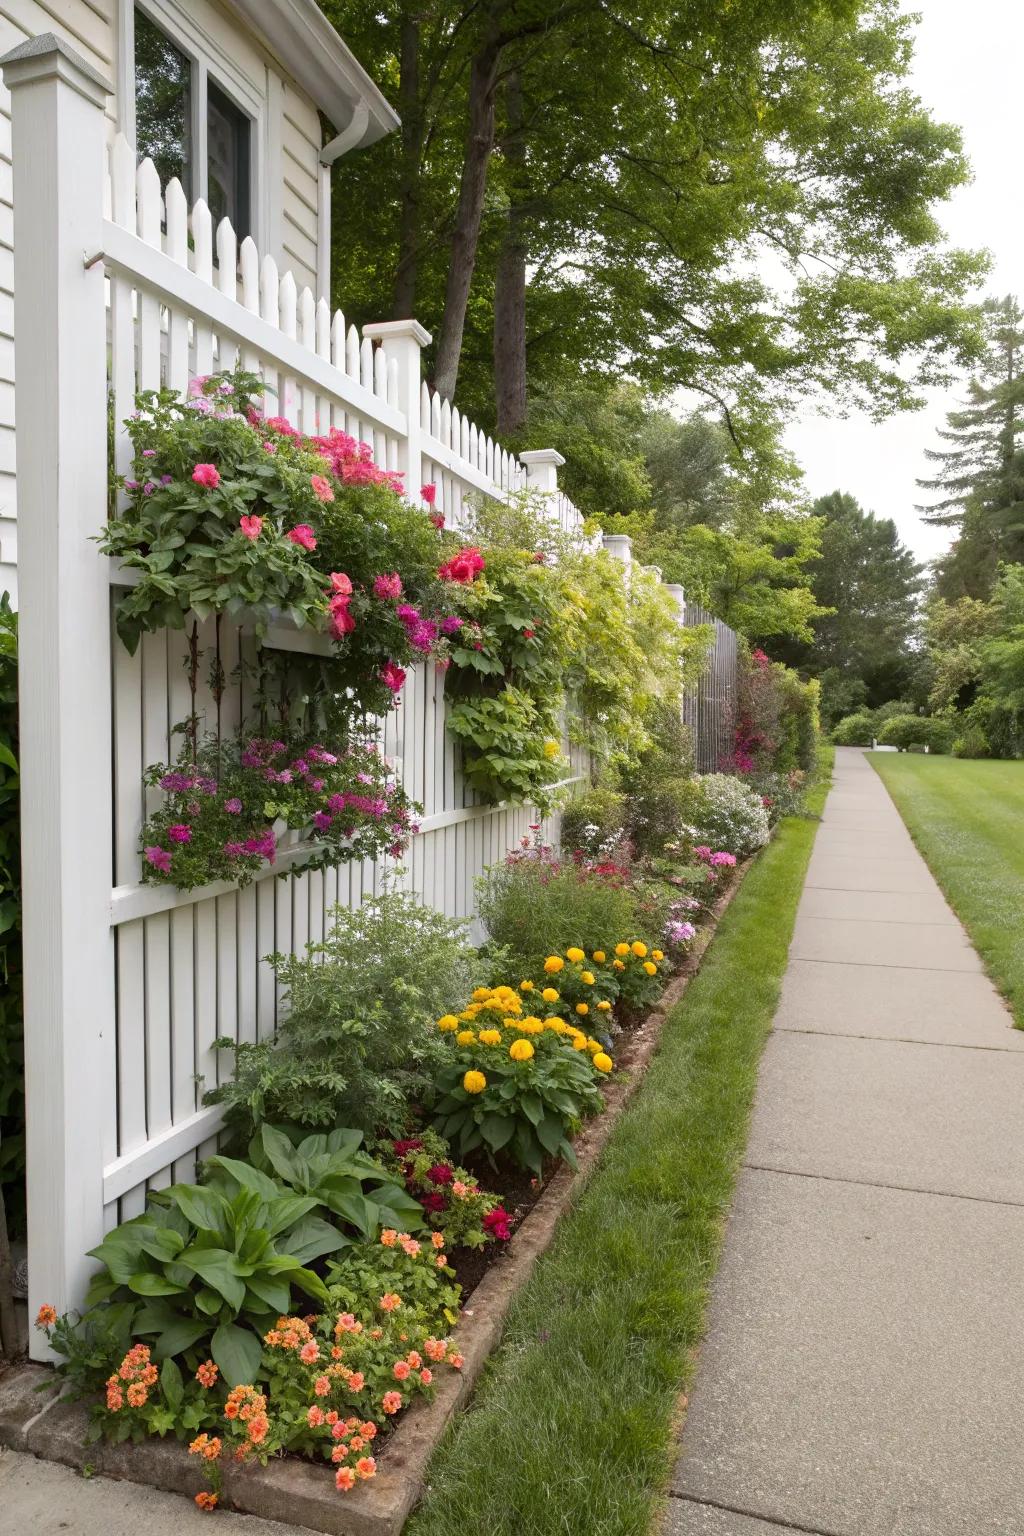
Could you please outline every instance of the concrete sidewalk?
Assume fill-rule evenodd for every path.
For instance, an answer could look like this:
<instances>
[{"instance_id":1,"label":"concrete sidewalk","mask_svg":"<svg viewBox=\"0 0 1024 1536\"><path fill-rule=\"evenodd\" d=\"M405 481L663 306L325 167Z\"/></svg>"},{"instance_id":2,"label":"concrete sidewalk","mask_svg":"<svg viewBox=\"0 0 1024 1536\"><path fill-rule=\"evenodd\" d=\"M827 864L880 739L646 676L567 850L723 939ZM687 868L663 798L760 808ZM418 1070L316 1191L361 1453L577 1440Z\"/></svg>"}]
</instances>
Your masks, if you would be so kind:
<instances>
[{"instance_id":1,"label":"concrete sidewalk","mask_svg":"<svg viewBox=\"0 0 1024 1536\"><path fill-rule=\"evenodd\" d=\"M779 1011L762 1063L750 1142L737 1189L665 1527L665 1536L979 1536L1024 1536L1024 1438L1020 1428L1024 1368L1024 1043L863 752L838 749L835 776L800 904Z\"/></svg>"}]
</instances>

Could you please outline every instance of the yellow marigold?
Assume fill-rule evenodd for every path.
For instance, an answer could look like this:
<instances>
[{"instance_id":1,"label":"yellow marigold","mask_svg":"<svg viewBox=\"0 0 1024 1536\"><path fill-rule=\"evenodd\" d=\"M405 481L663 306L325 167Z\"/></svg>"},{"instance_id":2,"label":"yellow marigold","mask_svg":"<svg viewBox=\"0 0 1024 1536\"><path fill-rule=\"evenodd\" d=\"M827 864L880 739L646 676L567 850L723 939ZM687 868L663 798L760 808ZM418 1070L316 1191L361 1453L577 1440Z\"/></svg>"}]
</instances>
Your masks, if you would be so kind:
<instances>
[{"instance_id":1,"label":"yellow marigold","mask_svg":"<svg viewBox=\"0 0 1024 1536\"><path fill-rule=\"evenodd\" d=\"M584 1016L589 1013L589 1005L584 1002L580 1002L575 1007L575 1012L579 1015Z\"/></svg>"},{"instance_id":2,"label":"yellow marigold","mask_svg":"<svg viewBox=\"0 0 1024 1536\"><path fill-rule=\"evenodd\" d=\"M559 973L564 967L564 961L560 956L552 955L546 958L544 964L544 971L550 974Z\"/></svg>"},{"instance_id":3,"label":"yellow marigold","mask_svg":"<svg viewBox=\"0 0 1024 1536\"><path fill-rule=\"evenodd\" d=\"M589 971L585 971L581 973L581 981L587 985L595 985L595 977L593 973Z\"/></svg>"},{"instance_id":4,"label":"yellow marigold","mask_svg":"<svg viewBox=\"0 0 1024 1536\"><path fill-rule=\"evenodd\" d=\"M568 1026L564 1020L556 1017L548 1018L544 1023L544 1028L557 1034L564 1034L568 1031Z\"/></svg>"},{"instance_id":5,"label":"yellow marigold","mask_svg":"<svg viewBox=\"0 0 1024 1536\"><path fill-rule=\"evenodd\" d=\"M534 1055L534 1047L528 1039L521 1038L514 1041L509 1048L509 1055L514 1061L523 1062L530 1060Z\"/></svg>"},{"instance_id":6,"label":"yellow marigold","mask_svg":"<svg viewBox=\"0 0 1024 1536\"><path fill-rule=\"evenodd\" d=\"M597 1003L598 1010L605 1012L610 1011L612 1006L611 1002L607 1000L603 1000Z\"/></svg>"},{"instance_id":7,"label":"yellow marigold","mask_svg":"<svg viewBox=\"0 0 1024 1536\"><path fill-rule=\"evenodd\" d=\"M527 993L534 990L534 983L529 980L523 980L520 984L520 990Z\"/></svg>"},{"instance_id":8,"label":"yellow marigold","mask_svg":"<svg viewBox=\"0 0 1024 1536\"><path fill-rule=\"evenodd\" d=\"M616 945L615 948L615 954L620 957L624 957L630 953L630 948L629 944L624 942Z\"/></svg>"},{"instance_id":9,"label":"yellow marigold","mask_svg":"<svg viewBox=\"0 0 1024 1536\"><path fill-rule=\"evenodd\" d=\"M558 742L551 738L549 738L544 741L543 749L546 757L550 759L558 756L561 750Z\"/></svg>"},{"instance_id":10,"label":"yellow marigold","mask_svg":"<svg viewBox=\"0 0 1024 1536\"><path fill-rule=\"evenodd\" d=\"M585 1035L581 1033L573 1038L573 1048L579 1051L583 1051L587 1049L587 1040Z\"/></svg>"},{"instance_id":11,"label":"yellow marigold","mask_svg":"<svg viewBox=\"0 0 1024 1536\"><path fill-rule=\"evenodd\" d=\"M477 1036L475 1032L471 1030L463 1030L458 1032L456 1038L458 1046L467 1046L476 1042Z\"/></svg>"},{"instance_id":12,"label":"yellow marigold","mask_svg":"<svg viewBox=\"0 0 1024 1536\"><path fill-rule=\"evenodd\" d=\"M487 1029L480 1031L479 1038L480 1043L489 1046L499 1044L501 1040L501 1032L496 1029Z\"/></svg>"},{"instance_id":13,"label":"yellow marigold","mask_svg":"<svg viewBox=\"0 0 1024 1536\"><path fill-rule=\"evenodd\" d=\"M657 973L657 966L650 959L643 962L643 970L649 975L653 975Z\"/></svg>"},{"instance_id":14,"label":"yellow marigold","mask_svg":"<svg viewBox=\"0 0 1024 1536\"><path fill-rule=\"evenodd\" d=\"M586 1044L587 1044L587 1049L593 1053L602 1051L604 1048L598 1040L588 1037Z\"/></svg>"},{"instance_id":15,"label":"yellow marigold","mask_svg":"<svg viewBox=\"0 0 1024 1536\"><path fill-rule=\"evenodd\" d=\"M632 942L631 949L632 953L637 957L642 959L647 956L648 951L647 946L640 941Z\"/></svg>"},{"instance_id":16,"label":"yellow marigold","mask_svg":"<svg viewBox=\"0 0 1024 1536\"><path fill-rule=\"evenodd\" d=\"M482 1072L475 1070L470 1070L465 1073L463 1080L463 1089L470 1094L477 1094L483 1091L487 1085L487 1079Z\"/></svg>"},{"instance_id":17,"label":"yellow marigold","mask_svg":"<svg viewBox=\"0 0 1024 1536\"><path fill-rule=\"evenodd\" d=\"M551 1003L558 1001L560 994L554 987L548 987L543 989L541 996L544 1001Z\"/></svg>"},{"instance_id":18,"label":"yellow marigold","mask_svg":"<svg viewBox=\"0 0 1024 1536\"><path fill-rule=\"evenodd\" d=\"M625 970L625 964L621 959L617 959L612 962L614 970L621 971Z\"/></svg>"},{"instance_id":19,"label":"yellow marigold","mask_svg":"<svg viewBox=\"0 0 1024 1536\"><path fill-rule=\"evenodd\" d=\"M664 959L664 952L659 949L653 949L651 952L652 958L656 961L660 961Z\"/></svg>"},{"instance_id":20,"label":"yellow marigold","mask_svg":"<svg viewBox=\"0 0 1024 1536\"><path fill-rule=\"evenodd\" d=\"M520 1021L518 1027L523 1033L530 1034L538 1034L544 1031L544 1022L538 1018L532 1016L528 1016Z\"/></svg>"},{"instance_id":21,"label":"yellow marigold","mask_svg":"<svg viewBox=\"0 0 1024 1536\"><path fill-rule=\"evenodd\" d=\"M439 1019L437 1023L438 1029L442 1031L452 1031L458 1029L459 1021L457 1017L451 1014L446 1014Z\"/></svg>"},{"instance_id":22,"label":"yellow marigold","mask_svg":"<svg viewBox=\"0 0 1024 1536\"><path fill-rule=\"evenodd\" d=\"M601 1051L596 1054L592 1057L593 1064L597 1069L603 1073L610 1073L613 1069L613 1064L612 1060L605 1052Z\"/></svg>"},{"instance_id":23,"label":"yellow marigold","mask_svg":"<svg viewBox=\"0 0 1024 1536\"><path fill-rule=\"evenodd\" d=\"M585 958L585 954L583 950L577 947L569 947L566 952L566 957L572 962L576 963L581 961Z\"/></svg>"},{"instance_id":24,"label":"yellow marigold","mask_svg":"<svg viewBox=\"0 0 1024 1536\"><path fill-rule=\"evenodd\" d=\"M481 1005L484 1010L494 1011L503 1013L508 1011L505 1003L502 999L492 996L488 1001Z\"/></svg>"},{"instance_id":25,"label":"yellow marigold","mask_svg":"<svg viewBox=\"0 0 1024 1536\"><path fill-rule=\"evenodd\" d=\"M473 990L472 996L473 1000L480 1002L485 1000L489 997L490 993L489 989L484 987L479 987Z\"/></svg>"},{"instance_id":26,"label":"yellow marigold","mask_svg":"<svg viewBox=\"0 0 1024 1536\"><path fill-rule=\"evenodd\" d=\"M604 963L606 959L606 953L602 950L595 950L592 957L595 962L600 963Z\"/></svg>"}]
</instances>

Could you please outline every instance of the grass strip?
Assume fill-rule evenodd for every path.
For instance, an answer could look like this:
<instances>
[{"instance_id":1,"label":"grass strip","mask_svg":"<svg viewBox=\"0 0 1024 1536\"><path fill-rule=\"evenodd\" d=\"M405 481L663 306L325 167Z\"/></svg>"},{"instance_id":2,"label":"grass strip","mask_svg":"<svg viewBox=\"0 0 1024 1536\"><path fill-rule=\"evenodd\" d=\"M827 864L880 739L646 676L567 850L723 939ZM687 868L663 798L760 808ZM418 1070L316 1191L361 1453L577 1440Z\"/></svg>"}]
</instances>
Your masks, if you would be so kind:
<instances>
[{"instance_id":1,"label":"grass strip","mask_svg":"<svg viewBox=\"0 0 1024 1536\"><path fill-rule=\"evenodd\" d=\"M406 1526L406 1536L643 1536L675 1462L679 1393L689 1385L731 1196L745 1143L760 1054L776 1008L797 906L827 782L812 790L807 816L788 818L749 873L725 915L701 969L666 1023L662 1043L634 1100L617 1125L600 1164L509 1314L503 1340L481 1378L471 1405L449 1428L430 1466L426 1498Z\"/></svg>"},{"instance_id":2,"label":"grass strip","mask_svg":"<svg viewBox=\"0 0 1024 1536\"><path fill-rule=\"evenodd\" d=\"M983 960L994 982L1009 1002L1017 1027L1024 1028L1024 797L1024 762L980 761L907 754L872 754L870 759L894 801L912 837Z\"/></svg>"}]
</instances>

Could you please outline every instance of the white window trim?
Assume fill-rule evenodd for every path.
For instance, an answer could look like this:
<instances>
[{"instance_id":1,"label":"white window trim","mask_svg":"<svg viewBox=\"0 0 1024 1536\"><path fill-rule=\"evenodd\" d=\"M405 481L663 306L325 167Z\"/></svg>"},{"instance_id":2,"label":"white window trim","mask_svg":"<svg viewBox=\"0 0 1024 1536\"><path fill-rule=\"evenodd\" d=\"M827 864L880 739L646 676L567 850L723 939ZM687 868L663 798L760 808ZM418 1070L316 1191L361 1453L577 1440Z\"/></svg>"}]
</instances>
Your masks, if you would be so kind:
<instances>
[{"instance_id":1,"label":"white window trim","mask_svg":"<svg viewBox=\"0 0 1024 1536\"><path fill-rule=\"evenodd\" d=\"M266 177L268 106L266 96L240 71L183 0L118 0L118 69L117 74L119 126L133 145L136 141L134 47L134 12L137 4L193 63L192 117L193 183L190 200L207 199L208 187L207 122L207 81L211 73L218 87L251 121L250 154L250 234L261 251L266 249L271 210Z\"/></svg>"}]
</instances>

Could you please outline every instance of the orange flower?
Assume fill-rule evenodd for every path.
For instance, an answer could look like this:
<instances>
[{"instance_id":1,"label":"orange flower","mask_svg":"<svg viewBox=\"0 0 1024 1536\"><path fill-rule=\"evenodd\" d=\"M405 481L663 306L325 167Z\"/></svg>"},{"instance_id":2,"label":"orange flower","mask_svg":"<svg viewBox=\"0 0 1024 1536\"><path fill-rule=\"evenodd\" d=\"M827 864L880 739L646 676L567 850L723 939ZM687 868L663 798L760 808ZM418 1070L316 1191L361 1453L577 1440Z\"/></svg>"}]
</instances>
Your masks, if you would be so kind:
<instances>
[{"instance_id":1,"label":"orange flower","mask_svg":"<svg viewBox=\"0 0 1024 1536\"><path fill-rule=\"evenodd\" d=\"M195 1495L195 1502L198 1508L205 1512L211 1512L218 1506L218 1494L207 1491L201 1491Z\"/></svg>"},{"instance_id":2,"label":"orange flower","mask_svg":"<svg viewBox=\"0 0 1024 1536\"><path fill-rule=\"evenodd\" d=\"M253 1444L260 1444L265 1439L269 1429L269 1420L264 1414L251 1419L248 1426L249 1438Z\"/></svg>"},{"instance_id":3,"label":"orange flower","mask_svg":"<svg viewBox=\"0 0 1024 1536\"><path fill-rule=\"evenodd\" d=\"M212 1388L217 1381L219 1372L217 1365L210 1360L199 1365L195 1374L196 1378L204 1388Z\"/></svg>"},{"instance_id":4,"label":"orange flower","mask_svg":"<svg viewBox=\"0 0 1024 1536\"><path fill-rule=\"evenodd\" d=\"M358 1393L362 1391L365 1385L365 1378L363 1372L355 1371L350 1374L347 1385L353 1393Z\"/></svg>"},{"instance_id":5,"label":"orange flower","mask_svg":"<svg viewBox=\"0 0 1024 1536\"><path fill-rule=\"evenodd\" d=\"M40 1307L37 1316L35 1326L42 1329L48 1329L54 1325L57 1318L57 1314L55 1308L49 1304L45 1304Z\"/></svg>"},{"instance_id":6,"label":"orange flower","mask_svg":"<svg viewBox=\"0 0 1024 1536\"><path fill-rule=\"evenodd\" d=\"M140 1407L144 1405L148 1398L148 1392L146 1386L140 1382L133 1382L128 1386L126 1395L129 1406L134 1407Z\"/></svg>"},{"instance_id":7,"label":"orange flower","mask_svg":"<svg viewBox=\"0 0 1024 1536\"><path fill-rule=\"evenodd\" d=\"M455 1370L460 1370L464 1363L464 1358L459 1352L455 1352L448 1355L448 1362Z\"/></svg>"},{"instance_id":8,"label":"orange flower","mask_svg":"<svg viewBox=\"0 0 1024 1536\"><path fill-rule=\"evenodd\" d=\"M325 1375L318 1376L314 1383L314 1391L317 1396L323 1396L328 1395L331 1389L331 1384L329 1378Z\"/></svg>"},{"instance_id":9,"label":"orange flower","mask_svg":"<svg viewBox=\"0 0 1024 1536\"><path fill-rule=\"evenodd\" d=\"M363 1439L369 1441L375 1438L377 1434L377 1425L372 1421L368 1421L359 1426L359 1432Z\"/></svg>"},{"instance_id":10,"label":"orange flower","mask_svg":"<svg viewBox=\"0 0 1024 1536\"><path fill-rule=\"evenodd\" d=\"M356 1471L359 1477L363 1479L369 1479L374 1477L376 1469L375 1459L371 1456L359 1458L356 1464Z\"/></svg>"},{"instance_id":11,"label":"orange flower","mask_svg":"<svg viewBox=\"0 0 1024 1536\"><path fill-rule=\"evenodd\" d=\"M393 1374L397 1380L402 1381L408 1377L411 1369L407 1361L403 1360L399 1360L394 1363L393 1368Z\"/></svg>"},{"instance_id":12,"label":"orange flower","mask_svg":"<svg viewBox=\"0 0 1024 1536\"><path fill-rule=\"evenodd\" d=\"M407 1356L407 1361L411 1368L418 1369L422 1363L422 1359L418 1351L412 1349Z\"/></svg>"},{"instance_id":13,"label":"orange flower","mask_svg":"<svg viewBox=\"0 0 1024 1536\"><path fill-rule=\"evenodd\" d=\"M433 1232L431 1239L432 1244L435 1249L443 1248L445 1240L443 1234L439 1232Z\"/></svg>"},{"instance_id":14,"label":"orange flower","mask_svg":"<svg viewBox=\"0 0 1024 1536\"><path fill-rule=\"evenodd\" d=\"M389 1313L394 1311L401 1306L401 1297L396 1293L385 1293L381 1298L379 1303L381 1310Z\"/></svg>"},{"instance_id":15,"label":"orange flower","mask_svg":"<svg viewBox=\"0 0 1024 1536\"><path fill-rule=\"evenodd\" d=\"M398 1232L394 1229L382 1229L380 1241L383 1245L389 1247L394 1246L398 1238Z\"/></svg>"},{"instance_id":16,"label":"orange flower","mask_svg":"<svg viewBox=\"0 0 1024 1536\"><path fill-rule=\"evenodd\" d=\"M340 1466L336 1474L336 1487L339 1491L348 1492L355 1485L356 1479L356 1474L351 1467L345 1466Z\"/></svg>"},{"instance_id":17,"label":"orange flower","mask_svg":"<svg viewBox=\"0 0 1024 1536\"><path fill-rule=\"evenodd\" d=\"M432 1373L429 1368L424 1367L420 1372L420 1380L423 1385L426 1386L430 1385L432 1381Z\"/></svg>"},{"instance_id":18,"label":"orange flower","mask_svg":"<svg viewBox=\"0 0 1024 1536\"><path fill-rule=\"evenodd\" d=\"M398 1412L402 1405L403 1400L401 1394L397 1391L389 1391L383 1394L381 1406L385 1414L392 1415Z\"/></svg>"}]
</instances>

